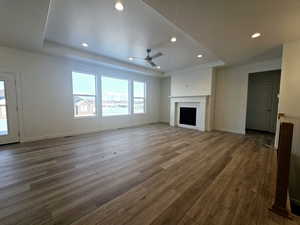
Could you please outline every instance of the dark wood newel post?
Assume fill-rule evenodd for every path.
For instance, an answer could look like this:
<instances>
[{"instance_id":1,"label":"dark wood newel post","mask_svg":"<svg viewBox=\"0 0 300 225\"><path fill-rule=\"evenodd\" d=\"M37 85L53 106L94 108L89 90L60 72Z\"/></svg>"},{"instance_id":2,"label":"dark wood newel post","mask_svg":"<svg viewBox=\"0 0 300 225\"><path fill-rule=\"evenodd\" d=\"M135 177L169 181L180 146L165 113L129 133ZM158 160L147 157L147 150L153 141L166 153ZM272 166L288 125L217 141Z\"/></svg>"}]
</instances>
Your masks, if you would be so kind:
<instances>
[{"instance_id":1,"label":"dark wood newel post","mask_svg":"<svg viewBox=\"0 0 300 225\"><path fill-rule=\"evenodd\" d=\"M288 191L289 179L290 161L292 145L293 129L294 125L291 123L286 123L284 122L280 124L279 142L278 145L278 151L277 155L278 159L277 174L277 178L276 189L275 200L271 210L275 213L285 217L291 218L290 212L287 207L287 201Z\"/></svg>"}]
</instances>

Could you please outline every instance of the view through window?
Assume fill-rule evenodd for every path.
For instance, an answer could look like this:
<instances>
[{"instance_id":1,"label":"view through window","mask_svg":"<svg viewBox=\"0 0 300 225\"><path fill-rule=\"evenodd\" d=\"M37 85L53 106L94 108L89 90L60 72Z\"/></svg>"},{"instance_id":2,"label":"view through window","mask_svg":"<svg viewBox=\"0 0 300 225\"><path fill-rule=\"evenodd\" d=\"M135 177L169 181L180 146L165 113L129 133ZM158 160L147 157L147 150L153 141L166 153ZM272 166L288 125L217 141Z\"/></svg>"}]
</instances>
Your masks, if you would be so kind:
<instances>
[{"instance_id":1,"label":"view through window","mask_svg":"<svg viewBox=\"0 0 300 225\"><path fill-rule=\"evenodd\" d=\"M145 113L145 83L143 82L139 82L135 81L133 82L133 86L134 104L134 113Z\"/></svg>"},{"instance_id":2,"label":"view through window","mask_svg":"<svg viewBox=\"0 0 300 225\"><path fill-rule=\"evenodd\" d=\"M128 80L126 80L114 78L102 76L101 82L102 84L102 114L103 116L124 115L128 115L129 113L129 101L128 90L129 92L128 83L129 85Z\"/></svg>"},{"instance_id":3,"label":"view through window","mask_svg":"<svg viewBox=\"0 0 300 225\"><path fill-rule=\"evenodd\" d=\"M5 89L5 83L4 81L0 81L0 134L1 136L6 135L8 134L7 117L7 108L6 104Z\"/></svg>"},{"instance_id":4,"label":"view through window","mask_svg":"<svg viewBox=\"0 0 300 225\"><path fill-rule=\"evenodd\" d=\"M73 96L74 112L74 116L76 117L80 117L95 116L96 114L96 79L95 75L79 73L77 72L73 72L72 74L73 88Z\"/></svg>"}]
</instances>

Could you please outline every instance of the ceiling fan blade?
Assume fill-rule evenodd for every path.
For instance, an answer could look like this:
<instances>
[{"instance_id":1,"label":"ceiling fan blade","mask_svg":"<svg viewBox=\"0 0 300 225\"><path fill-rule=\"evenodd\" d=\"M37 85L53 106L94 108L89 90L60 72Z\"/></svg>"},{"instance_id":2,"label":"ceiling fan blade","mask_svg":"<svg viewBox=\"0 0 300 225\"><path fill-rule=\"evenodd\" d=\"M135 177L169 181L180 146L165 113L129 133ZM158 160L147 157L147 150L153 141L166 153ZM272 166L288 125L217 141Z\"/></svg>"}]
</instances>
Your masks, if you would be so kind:
<instances>
[{"instance_id":1,"label":"ceiling fan blade","mask_svg":"<svg viewBox=\"0 0 300 225\"><path fill-rule=\"evenodd\" d=\"M145 61L145 58L137 57L130 57L133 58L135 60L140 60Z\"/></svg>"},{"instance_id":2,"label":"ceiling fan blade","mask_svg":"<svg viewBox=\"0 0 300 225\"><path fill-rule=\"evenodd\" d=\"M157 58L163 55L161 52L158 52L158 53L150 57L153 59Z\"/></svg>"},{"instance_id":3,"label":"ceiling fan blade","mask_svg":"<svg viewBox=\"0 0 300 225\"><path fill-rule=\"evenodd\" d=\"M151 61L148 61L148 62L152 67L156 67L157 65Z\"/></svg>"}]
</instances>

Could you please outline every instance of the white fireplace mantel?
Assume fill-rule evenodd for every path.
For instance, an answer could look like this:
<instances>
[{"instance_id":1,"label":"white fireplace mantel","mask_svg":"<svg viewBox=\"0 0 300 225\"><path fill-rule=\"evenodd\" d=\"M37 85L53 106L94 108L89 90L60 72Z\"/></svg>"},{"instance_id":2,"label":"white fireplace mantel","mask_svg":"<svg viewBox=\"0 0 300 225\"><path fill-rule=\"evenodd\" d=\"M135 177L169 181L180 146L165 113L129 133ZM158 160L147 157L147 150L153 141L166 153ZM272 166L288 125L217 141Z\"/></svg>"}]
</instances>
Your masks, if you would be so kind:
<instances>
[{"instance_id":1,"label":"white fireplace mantel","mask_svg":"<svg viewBox=\"0 0 300 225\"><path fill-rule=\"evenodd\" d=\"M188 96L169 96L169 98L188 98L203 97L207 97L210 95L190 95Z\"/></svg>"},{"instance_id":2,"label":"white fireplace mantel","mask_svg":"<svg viewBox=\"0 0 300 225\"><path fill-rule=\"evenodd\" d=\"M178 126L178 115L179 105L183 103L187 103L190 105L194 105L197 109L197 124L194 129L205 131L207 130L207 118L206 114L207 110L207 104L209 95L201 95L197 96L170 96L170 126Z\"/></svg>"}]
</instances>

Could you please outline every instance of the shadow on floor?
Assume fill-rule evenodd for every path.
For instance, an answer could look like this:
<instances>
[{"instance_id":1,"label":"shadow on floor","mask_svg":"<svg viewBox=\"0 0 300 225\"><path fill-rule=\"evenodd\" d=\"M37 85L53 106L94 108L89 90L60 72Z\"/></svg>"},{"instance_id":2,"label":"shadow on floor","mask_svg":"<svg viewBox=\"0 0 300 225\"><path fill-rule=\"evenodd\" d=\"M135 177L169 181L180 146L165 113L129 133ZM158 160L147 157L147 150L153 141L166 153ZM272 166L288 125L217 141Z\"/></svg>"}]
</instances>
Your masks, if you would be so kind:
<instances>
[{"instance_id":1,"label":"shadow on floor","mask_svg":"<svg viewBox=\"0 0 300 225\"><path fill-rule=\"evenodd\" d=\"M259 144L264 145L268 147L273 148L274 146L275 138L275 134L268 132L253 130L246 130L246 135L247 137L251 137L255 139Z\"/></svg>"}]
</instances>

